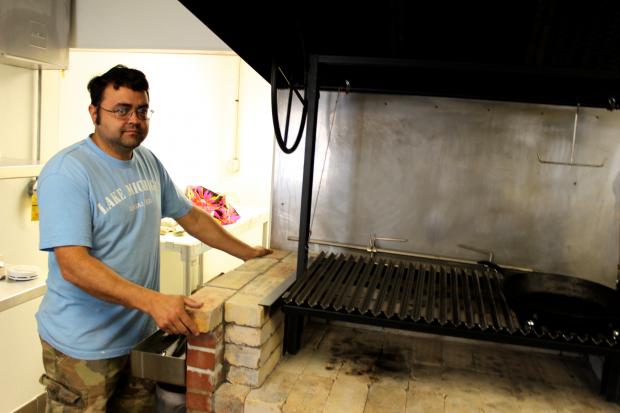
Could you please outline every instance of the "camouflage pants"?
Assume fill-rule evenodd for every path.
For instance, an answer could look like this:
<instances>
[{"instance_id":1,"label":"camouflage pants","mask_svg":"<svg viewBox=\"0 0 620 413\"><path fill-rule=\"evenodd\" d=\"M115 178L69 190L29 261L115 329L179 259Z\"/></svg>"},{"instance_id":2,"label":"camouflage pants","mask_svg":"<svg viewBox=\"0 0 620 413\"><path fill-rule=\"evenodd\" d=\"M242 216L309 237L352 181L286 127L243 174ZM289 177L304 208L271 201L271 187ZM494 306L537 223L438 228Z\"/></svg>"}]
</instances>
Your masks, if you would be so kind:
<instances>
[{"instance_id":1,"label":"camouflage pants","mask_svg":"<svg viewBox=\"0 0 620 413\"><path fill-rule=\"evenodd\" d=\"M55 349L45 341L41 340L43 349L43 360L45 372L40 379L41 384L46 385L47 397L46 412L50 413L95 412L151 412L155 410L154 382L133 377L130 373L129 356L125 356L100 360L82 360L72 358Z\"/></svg>"}]
</instances>

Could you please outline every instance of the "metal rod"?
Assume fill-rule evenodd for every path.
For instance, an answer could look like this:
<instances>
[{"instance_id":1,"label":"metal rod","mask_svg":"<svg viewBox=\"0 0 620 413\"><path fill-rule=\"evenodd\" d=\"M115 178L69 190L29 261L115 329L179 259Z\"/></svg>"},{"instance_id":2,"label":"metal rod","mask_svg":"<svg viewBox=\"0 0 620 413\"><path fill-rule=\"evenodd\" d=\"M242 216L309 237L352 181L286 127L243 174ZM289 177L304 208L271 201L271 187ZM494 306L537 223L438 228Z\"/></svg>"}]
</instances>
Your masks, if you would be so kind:
<instances>
[{"instance_id":1,"label":"metal rod","mask_svg":"<svg viewBox=\"0 0 620 413\"><path fill-rule=\"evenodd\" d=\"M442 266L440 269L440 299L439 316L439 320L442 325L446 325L447 315L447 297L448 291L447 284L447 275L444 267Z\"/></svg>"},{"instance_id":2,"label":"metal rod","mask_svg":"<svg viewBox=\"0 0 620 413\"><path fill-rule=\"evenodd\" d=\"M347 290L343 288L343 282L346 276L350 273L355 261L353 257L349 256L346 261L342 269L337 273L337 277L333 282L330 289L324 296L320 304L323 309L330 307L335 300L336 294L339 293L342 295L346 294Z\"/></svg>"},{"instance_id":3,"label":"metal rod","mask_svg":"<svg viewBox=\"0 0 620 413\"><path fill-rule=\"evenodd\" d=\"M435 305L436 285L436 271L435 266L429 266L428 276L428 282L426 310L426 315L425 317L427 322L431 322L435 319L434 314Z\"/></svg>"},{"instance_id":4,"label":"metal rod","mask_svg":"<svg viewBox=\"0 0 620 413\"><path fill-rule=\"evenodd\" d=\"M458 276L452 267L450 270L452 281L451 287L452 285L452 321L455 327L460 324L460 303L459 294L458 281L459 277Z\"/></svg>"},{"instance_id":5,"label":"metal rod","mask_svg":"<svg viewBox=\"0 0 620 413\"><path fill-rule=\"evenodd\" d=\"M382 280L378 294L371 312L374 316L378 316L381 312L384 304L387 298L388 291L394 282L394 278L396 273L396 266L392 263L388 263L385 274Z\"/></svg>"},{"instance_id":6,"label":"metal rod","mask_svg":"<svg viewBox=\"0 0 620 413\"><path fill-rule=\"evenodd\" d=\"M414 321L419 321L421 314L421 304L423 296L424 288L424 284L427 272L425 267L420 266L418 272L418 276L415 291L414 303L412 317Z\"/></svg>"},{"instance_id":7,"label":"metal rod","mask_svg":"<svg viewBox=\"0 0 620 413\"><path fill-rule=\"evenodd\" d=\"M347 305L351 301L354 292L350 290L352 290L354 282L358 277L365 262L361 259L358 259L348 278L341 294L338 299L333 306L336 311L340 310L345 304L345 300L350 291L352 293L348 296L349 300L347 301Z\"/></svg>"},{"instance_id":8,"label":"metal rod","mask_svg":"<svg viewBox=\"0 0 620 413\"><path fill-rule=\"evenodd\" d=\"M402 306L404 300L400 299L401 294L401 290L404 290L403 285L403 280L406 274L405 270L405 266L400 266L397 273L393 287L391 291L390 297L387 308L385 313L387 317L392 317L395 313L395 309L397 302Z\"/></svg>"},{"instance_id":9,"label":"metal rod","mask_svg":"<svg viewBox=\"0 0 620 413\"><path fill-rule=\"evenodd\" d=\"M574 122L572 140L570 159L570 162L543 160L539 153L537 153L537 156L539 163L547 164L560 165L570 166L587 167L591 167L600 168L604 166L606 159L605 159L599 164L582 163L578 163L574 162L576 135L578 120L578 116L580 104L577 105L574 118Z\"/></svg>"},{"instance_id":10,"label":"metal rod","mask_svg":"<svg viewBox=\"0 0 620 413\"><path fill-rule=\"evenodd\" d=\"M320 273L317 271L312 278L310 278L304 289L300 291L298 295L295 299L295 303L300 304L307 301L308 297L312 294L319 283L319 282L323 277L319 274L324 274L329 272L332 267L336 265L335 255L331 253L331 255L327 257L327 264L326 268L321 268L322 271Z\"/></svg>"},{"instance_id":11,"label":"metal rod","mask_svg":"<svg viewBox=\"0 0 620 413\"><path fill-rule=\"evenodd\" d=\"M292 289L288 292L283 295L283 299L289 302L293 300L296 296L302 289L310 278L322 264L325 259L326 254L322 251L319 255L313 262L303 278L297 279Z\"/></svg>"},{"instance_id":12,"label":"metal rod","mask_svg":"<svg viewBox=\"0 0 620 413\"><path fill-rule=\"evenodd\" d=\"M43 84L42 75L42 69L39 65L37 72L37 114L36 139L36 143L35 160L37 163L41 162L41 155L42 117L42 82Z\"/></svg>"},{"instance_id":13,"label":"metal rod","mask_svg":"<svg viewBox=\"0 0 620 413\"><path fill-rule=\"evenodd\" d=\"M574 123L572 139L571 151L570 162L572 165L574 162L575 144L576 138L576 134L578 121L579 105L578 103L577 105L574 118Z\"/></svg>"},{"instance_id":14,"label":"metal rod","mask_svg":"<svg viewBox=\"0 0 620 413\"><path fill-rule=\"evenodd\" d=\"M300 242L298 244L298 251L296 273L297 278L301 277L306 270L308 254L308 244L310 229L310 218L312 199L312 195L314 164L319 94L318 85L318 57L315 55L310 58L310 65L306 95L308 106L308 113L304 159L302 191L300 216L299 231Z\"/></svg>"},{"instance_id":15,"label":"metal rod","mask_svg":"<svg viewBox=\"0 0 620 413\"><path fill-rule=\"evenodd\" d=\"M310 306L314 307L319 301L326 293L330 287L333 287L332 280L336 277L343 265L345 261L345 256L341 253L334 261L334 265L332 265L329 271L325 272L319 284L314 291L310 298L306 301Z\"/></svg>"},{"instance_id":16,"label":"metal rod","mask_svg":"<svg viewBox=\"0 0 620 413\"><path fill-rule=\"evenodd\" d=\"M385 271L385 263L383 260L379 260L378 264L375 266L374 271L368 285L364 299L362 304L360 308L360 313L365 314L368 310L373 297Z\"/></svg>"},{"instance_id":17,"label":"metal rod","mask_svg":"<svg viewBox=\"0 0 620 413\"><path fill-rule=\"evenodd\" d=\"M348 303L346 303L345 308L348 313L350 313L357 309L357 303L361 296L361 293L365 285L368 278L374 269L376 265L373 263L367 263L362 275L357 279L357 283L356 288Z\"/></svg>"},{"instance_id":18,"label":"metal rod","mask_svg":"<svg viewBox=\"0 0 620 413\"><path fill-rule=\"evenodd\" d=\"M402 294L402 298L400 301L401 305L399 311L399 318L402 320L406 318L409 314L409 310L410 304L412 300L412 294L416 270L413 265L409 263L406 273L406 284Z\"/></svg>"},{"instance_id":19,"label":"metal rod","mask_svg":"<svg viewBox=\"0 0 620 413\"><path fill-rule=\"evenodd\" d=\"M310 244L322 245L345 248L350 249L359 250L371 253L381 253L419 258L429 259L453 262L467 264L479 265L477 261L427 254L379 248L375 248L374 251L369 251L368 247L355 244L344 243L336 241L331 241L312 239L308 239L307 243ZM508 269L526 272L533 272L534 270L530 268L501 264L496 264L502 267ZM289 236L286 240L293 241L299 241L299 237Z\"/></svg>"}]
</instances>

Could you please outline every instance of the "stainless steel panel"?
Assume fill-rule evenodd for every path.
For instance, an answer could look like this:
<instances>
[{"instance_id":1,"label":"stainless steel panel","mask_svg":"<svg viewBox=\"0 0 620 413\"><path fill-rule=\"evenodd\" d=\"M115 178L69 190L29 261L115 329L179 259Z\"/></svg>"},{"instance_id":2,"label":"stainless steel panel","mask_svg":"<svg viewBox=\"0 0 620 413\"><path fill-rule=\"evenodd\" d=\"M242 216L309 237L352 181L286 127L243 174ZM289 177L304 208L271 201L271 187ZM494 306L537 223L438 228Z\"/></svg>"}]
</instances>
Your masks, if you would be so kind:
<instances>
[{"instance_id":1,"label":"stainless steel panel","mask_svg":"<svg viewBox=\"0 0 620 413\"><path fill-rule=\"evenodd\" d=\"M477 260L486 256L457 246L462 244L493 252L498 263L576 276L614 287L617 273L620 226L620 142L617 137L620 126L620 114L600 109L580 108L575 145L575 162L605 164L601 169L540 164L536 153L547 159L566 160L570 158L575 108L441 98L387 95L343 94L322 91L318 125L313 200L311 238L367 245L370 234L409 239L404 243L377 242L379 247ZM274 176L272 245L277 248L295 249L297 244L286 239L298 232L303 150L288 156L276 149ZM338 104L328 151L327 142L337 100ZM279 102L287 103L283 93ZM287 108L281 106L281 118Z\"/></svg>"},{"instance_id":2,"label":"stainless steel panel","mask_svg":"<svg viewBox=\"0 0 620 413\"><path fill-rule=\"evenodd\" d=\"M14 65L28 68L63 69L68 67L68 50L70 30L70 20L71 0L0 0L0 63Z\"/></svg>"},{"instance_id":3,"label":"stainless steel panel","mask_svg":"<svg viewBox=\"0 0 620 413\"><path fill-rule=\"evenodd\" d=\"M158 331L141 342L132 350L130 357L132 375L138 377L149 379L159 382L172 384L181 386L185 386L186 362L184 353L182 357L173 357L169 355L163 355L161 351L164 338L164 334L160 329Z\"/></svg>"}]
</instances>

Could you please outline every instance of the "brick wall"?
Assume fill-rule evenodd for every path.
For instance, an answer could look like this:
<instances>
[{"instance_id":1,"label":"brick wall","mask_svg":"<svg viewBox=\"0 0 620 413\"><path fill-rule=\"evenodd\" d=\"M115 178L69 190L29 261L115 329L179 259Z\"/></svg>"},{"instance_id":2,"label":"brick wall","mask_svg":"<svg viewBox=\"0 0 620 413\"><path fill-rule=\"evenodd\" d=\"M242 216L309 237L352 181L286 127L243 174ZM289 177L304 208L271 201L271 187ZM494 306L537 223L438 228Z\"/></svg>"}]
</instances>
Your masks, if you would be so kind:
<instances>
[{"instance_id":1,"label":"brick wall","mask_svg":"<svg viewBox=\"0 0 620 413\"><path fill-rule=\"evenodd\" d=\"M295 271L295 261L292 253L285 251L275 251L271 255L248 261L235 270L219 276L194 294L192 298L204 304L202 308L189 311L202 333L198 336L190 337L188 341L186 382L187 390L186 406L189 413L242 412L245 398L251 388L259 387L274 369L281 357L284 330L283 315L280 311L270 312L258 303L282 284Z\"/></svg>"}]
</instances>

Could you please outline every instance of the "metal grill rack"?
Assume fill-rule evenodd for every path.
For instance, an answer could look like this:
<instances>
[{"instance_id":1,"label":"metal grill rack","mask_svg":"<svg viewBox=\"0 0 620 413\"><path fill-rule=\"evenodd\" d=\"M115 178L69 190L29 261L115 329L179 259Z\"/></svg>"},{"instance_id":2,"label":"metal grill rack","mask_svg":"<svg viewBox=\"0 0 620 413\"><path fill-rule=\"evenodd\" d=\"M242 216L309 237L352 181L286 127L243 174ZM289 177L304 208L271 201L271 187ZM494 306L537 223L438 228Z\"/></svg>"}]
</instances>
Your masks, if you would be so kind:
<instances>
[{"instance_id":1,"label":"metal grill rack","mask_svg":"<svg viewBox=\"0 0 620 413\"><path fill-rule=\"evenodd\" d=\"M520 320L510 307L502 291L502 279L500 274L483 266L418 260L412 261L398 261L322 253L314 259L306 272L282 296L282 307L286 315L285 350L293 355L300 349L303 315L462 337L604 355L606 359L602 391L610 399L617 399L620 371L620 342L612 330L591 334L558 330L548 326L537 326L529 320Z\"/></svg>"}]
</instances>

